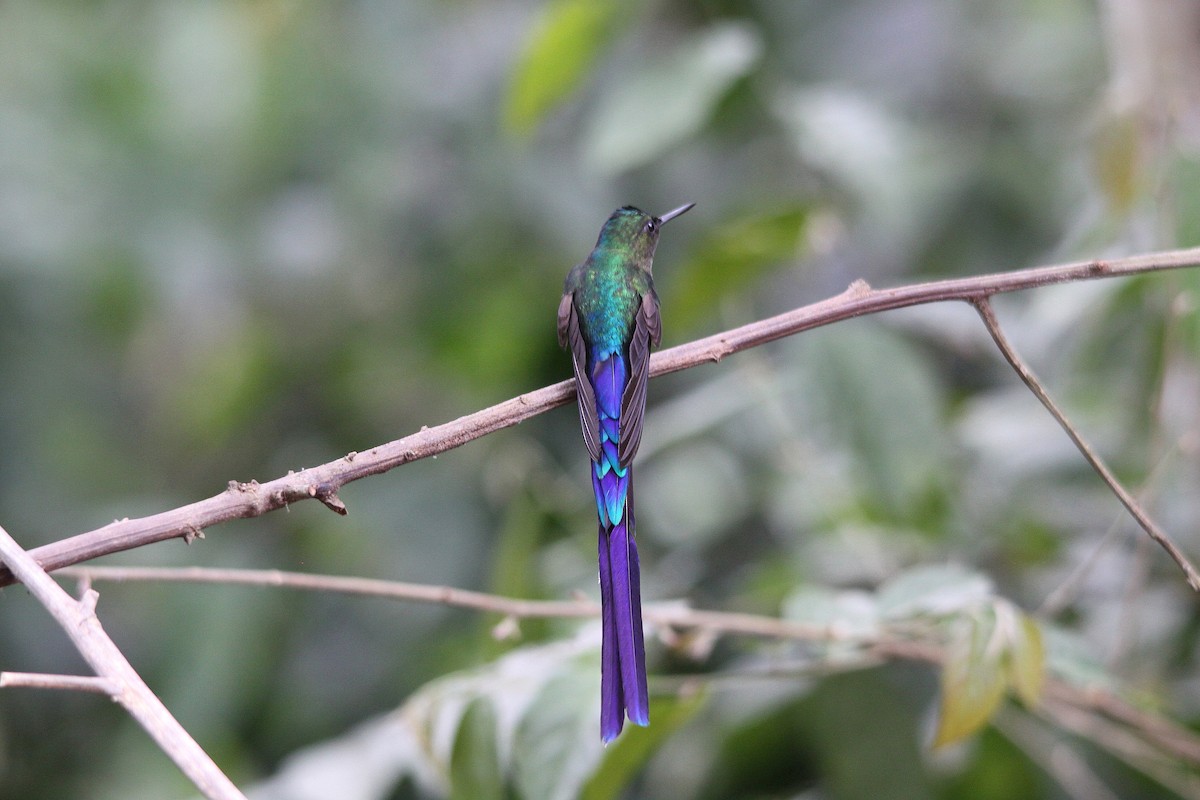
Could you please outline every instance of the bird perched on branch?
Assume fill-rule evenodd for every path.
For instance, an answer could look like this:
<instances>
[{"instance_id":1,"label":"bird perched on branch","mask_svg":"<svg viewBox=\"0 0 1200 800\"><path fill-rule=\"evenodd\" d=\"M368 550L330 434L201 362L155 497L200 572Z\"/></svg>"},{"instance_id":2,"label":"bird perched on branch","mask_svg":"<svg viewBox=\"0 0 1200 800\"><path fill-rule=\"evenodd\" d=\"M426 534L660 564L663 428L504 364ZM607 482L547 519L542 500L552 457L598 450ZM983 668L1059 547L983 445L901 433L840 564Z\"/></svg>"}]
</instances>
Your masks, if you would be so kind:
<instances>
[{"instance_id":1,"label":"bird perched on branch","mask_svg":"<svg viewBox=\"0 0 1200 800\"><path fill-rule=\"evenodd\" d=\"M558 312L558 338L572 358L583 437L592 461L592 479L599 521L599 569L602 609L601 732L604 742L612 741L621 731L627 714L632 724L648 725L649 714L632 484L632 461L640 444L647 393L650 348L660 344L661 332L658 299L653 286L652 262L662 225L694 207L691 202L657 217L630 206L617 209L607 220L590 255L568 273Z\"/></svg>"}]
</instances>

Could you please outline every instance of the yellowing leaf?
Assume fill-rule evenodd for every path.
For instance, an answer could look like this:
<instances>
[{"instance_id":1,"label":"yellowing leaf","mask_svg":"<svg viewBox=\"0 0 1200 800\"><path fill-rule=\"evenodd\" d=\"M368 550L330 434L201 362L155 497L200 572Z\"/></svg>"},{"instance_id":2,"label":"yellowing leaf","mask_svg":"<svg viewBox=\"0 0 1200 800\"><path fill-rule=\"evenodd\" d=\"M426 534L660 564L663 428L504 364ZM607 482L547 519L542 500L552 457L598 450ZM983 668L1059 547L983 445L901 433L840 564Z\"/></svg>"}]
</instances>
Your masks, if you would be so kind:
<instances>
[{"instance_id":1,"label":"yellowing leaf","mask_svg":"<svg viewBox=\"0 0 1200 800\"><path fill-rule=\"evenodd\" d=\"M992 634L996 630L995 619L991 614L984 614L956 626L956 635L949 647L949 654L942 671L941 690L942 707L933 746L941 746L962 740L979 730L994 714L1004 696L1006 682L999 651L992 645Z\"/></svg>"},{"instance_id":2,"label":"yellowing leaf","mask_svg":"<svg viewBox=\"0 0 1200 800\"><path fill-rule=\"evenodd\" d=\"M1100 187L1108 200L1115 218L1126 214L1137 199L1142 179L1141 136L1139 122L1133 114L1116 114L1101 127L1096 137L1094 154L1096 171Z\"/></svg>"},{"instance_id":3,"label":"yellowing leaf","mask_svg":"<svg viewBox=\"0 0 1200 800\"><path fill-rule=\"evenodd\" d=\"M997 599L969 617L960 619L948 648L948 656L942 672L942 708L934 746L956 742L973 734L991 719L1009 688L1028 706L1037 705L1044 681L1046 657L1040 630L1035 621L1006 600Z\"/></svg>"},{"instance_id":4,"label":"yellowing leaf","mask_svg":"<svg viewBox=\"0 0 1200 800\"><path fill-rule=\"evenodd\" d=\"M1018 629L1009 649L1008 664L1009 680L1017 696L1028 706L1035 706L1039 701L1045 677L1045 651L1040 630L1035 621L1027 615L1019 613Z\"/></svg>"},{"instance_id":5,"label":"yellowing leaf","mask_svg":"<svg viewBox=\"0 0 1200 800\"><path fill-rule=\"evenodd\" d=\"M578 86L612 32L613 23L623 4L606 0L559 0L546 7L515 69L504 104L504 124L511 134L524 135L530 133L548 113Z\"/></svg>"}]
</instances>

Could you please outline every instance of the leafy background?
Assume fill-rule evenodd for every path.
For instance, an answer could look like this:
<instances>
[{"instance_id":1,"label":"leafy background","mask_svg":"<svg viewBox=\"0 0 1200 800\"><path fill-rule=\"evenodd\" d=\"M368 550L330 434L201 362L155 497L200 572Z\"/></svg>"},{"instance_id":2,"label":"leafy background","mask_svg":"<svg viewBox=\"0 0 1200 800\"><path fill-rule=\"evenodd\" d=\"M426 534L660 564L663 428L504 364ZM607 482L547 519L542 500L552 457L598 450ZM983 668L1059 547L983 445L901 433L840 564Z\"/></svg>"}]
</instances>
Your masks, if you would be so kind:
<instances>
[{"instance_id":1,"label":"leafy background","mask_svg":"<svg viewBox=\"0 0 1200 800\"><path fill-rule=\"evenodd\" d=\"M589 248L607 212L626 202L657 211L698 201L664 236L656 270L668 345L822 298L860 277L881 285L1200 243L1200 106L1196 11L1189 2L920 0L620 2L499 0L440 3L118 0L84 4L20 0L0 6L0 519L25 547L215 494L230 480L267 479L433 425L567 375L552 329L563 275ZM110 633L177 716L234 779L261 798L556 797L1066 797L1081 789L1045 765L1046 742L1069 747L1116 796L1175 796L1089 739L1046 728L1012 704L977 735L934 749L940 674L913 663L862 668L850 653L747 639L651 645L655 724L602 751L596 734L597 630L575 622L523 623L519 640L496 641L493 618L444 608L250 588L103 584L100 613ZM894 618L897 581L909 594L907 616L986 626L1005 614L1033 613L1057 671L1122 689L1188 724L1200 723L1196 600L1000 359L969 307L927 307L849 322L654 382L638 473L646 598L866 627ZM266 567L439 583L541 599L595 593L592 507L575 414L566 408L428 461L346 487L347 519L311 504L109 559L108 563ZM1200 554L1199 275L1187 272L1042 289L997 303L1012 339L1087 434L1190 554ZM90 695L0 691L0 797L188 797L191 788L118 707ZM0 593L0 667L34 672L83 670L65 638L19 586Z\"/></svg>"}]
</instances>

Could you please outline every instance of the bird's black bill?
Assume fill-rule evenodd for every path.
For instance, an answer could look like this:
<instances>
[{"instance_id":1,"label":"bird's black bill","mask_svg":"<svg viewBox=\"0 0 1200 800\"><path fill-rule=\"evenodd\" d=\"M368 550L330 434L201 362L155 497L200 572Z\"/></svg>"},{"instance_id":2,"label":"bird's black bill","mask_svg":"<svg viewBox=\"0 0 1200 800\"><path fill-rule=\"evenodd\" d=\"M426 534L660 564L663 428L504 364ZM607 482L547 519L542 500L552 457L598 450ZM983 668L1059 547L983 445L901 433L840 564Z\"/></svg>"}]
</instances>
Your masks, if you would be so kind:
<instances>
[{"instance_id":1,"label":"bird's black bill","mask_svg":"<svg viewBox=\"0 0 1200 800\"><path fill-rule=\"evenodd\" d=\"M668 212L662 215L658 218L660 223L665 223L683 214L695 206L695 202L683 205Z\"/></svg>"}]
</instances>

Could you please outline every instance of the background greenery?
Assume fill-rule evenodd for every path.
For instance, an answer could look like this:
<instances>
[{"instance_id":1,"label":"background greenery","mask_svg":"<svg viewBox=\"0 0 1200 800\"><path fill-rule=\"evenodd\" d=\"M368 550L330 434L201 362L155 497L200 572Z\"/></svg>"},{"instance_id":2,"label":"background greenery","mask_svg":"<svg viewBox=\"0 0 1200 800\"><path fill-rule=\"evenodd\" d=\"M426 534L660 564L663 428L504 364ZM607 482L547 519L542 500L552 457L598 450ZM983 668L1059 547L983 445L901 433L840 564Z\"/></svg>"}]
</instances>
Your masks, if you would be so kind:
<instances>
[{"instance_id":1,"label":"background greenery","mask_svg":"<svg viewBox=\"0 0 1200 800\"><path fill-rule=\"evenodd\" d=\"M1192 4L1133 0L629 2L497 0L301 3L280 0L12 2L0 7L0 523L27 547L212 495L231 480L267 479L386 441L568 376L553 330L561 283L612 208L629 202L657 212L694 200L698 207L667 229L657 259L667 345L832 295L860 276L875 286L1200 243L1200 79ZM241 787L262 783L257 797L401 798L439 796L612 797L983 798L1080 796L1038 759L1046 740L1068 744L1117 796L1175 796L1087 739L1014 724L931 750L939 676L923 666L838 669L836 652L744 639L650 647L655 724L602 753L596 734L597 631L574 622L523 624L519 641L496 642L489 617L444 608L247 588L102 584L101 619L153 688ZM919 591L946 586L952 609L998 592L1057 632L1056 657L1193 725L1200 723L1196 599L1001 360L969 307L926 307L843 323L653 383L638 476L646 599L682 598L699 607L847 621L905 576ZM313 503L109 559L105 563L266 567L439 583L535 598L595 593L594 514L575 412L565 408L444 455L345 488L346 519ZM1011 337L1077 422L1192 556L1200 554L1200 318L1195 271L1042 289L997 303ZM92 695L0 691L0 797L160 798L190 794L184 780L119 708ZM84 669L63 635L20 587L0 592L0 669L54 672Z\"/></svg>"}]
</instances>

